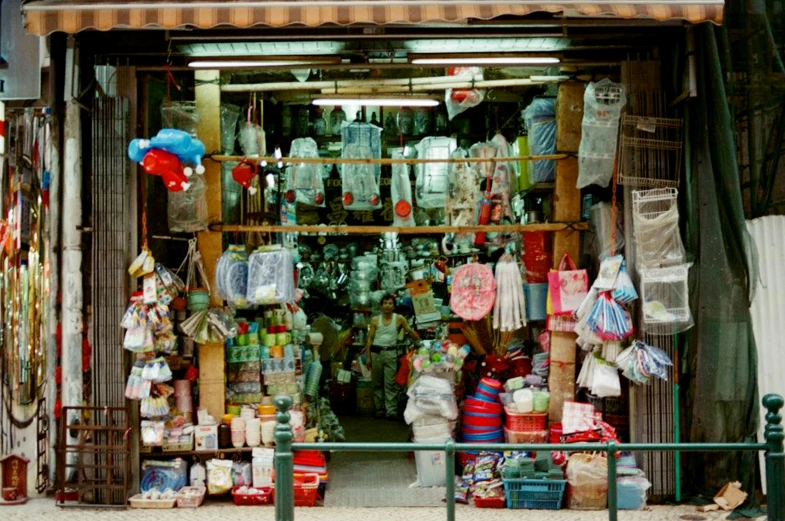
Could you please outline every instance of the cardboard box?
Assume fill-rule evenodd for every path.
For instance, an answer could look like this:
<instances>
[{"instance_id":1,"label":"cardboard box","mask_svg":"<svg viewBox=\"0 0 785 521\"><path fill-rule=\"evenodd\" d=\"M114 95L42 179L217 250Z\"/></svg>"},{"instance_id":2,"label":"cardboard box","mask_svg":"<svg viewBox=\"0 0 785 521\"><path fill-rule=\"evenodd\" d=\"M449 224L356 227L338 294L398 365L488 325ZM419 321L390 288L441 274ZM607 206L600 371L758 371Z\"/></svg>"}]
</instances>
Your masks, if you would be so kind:
<instances>
[{"instance_id":1,"label":"cardboard box","mask_svg":"<svg viewBox=\"0 0 785 521\"><path fill-rule=\"evenodd\" d=\"M194 429L194 451L211 451L218 450L217 425L210 426L196 426Z\"/></svg>"},{"instance_id":2,"label":"cardboard box","mask_svg":"<svg viewBox=\"0 0 785 521\"><path fill-rule=\"evenodd\" d=\"M425 315L437 312L435 305L434 299L432 291L428 291L427 293L415 295L412 296L412 302L415 315Z\"/></svg>"},{"instance_id":3,"label":"cardboard box","mask_svg":"<svg viewBox=\"0 0 785 521\"><path fill-rule=\"evenodd\" d=\"M713 499L716 504L722 509L726 511L731 511L744 503L748 495L747 493L741 490L741 482L732 482L725 485Z\"/></svg>"}]
</instances>

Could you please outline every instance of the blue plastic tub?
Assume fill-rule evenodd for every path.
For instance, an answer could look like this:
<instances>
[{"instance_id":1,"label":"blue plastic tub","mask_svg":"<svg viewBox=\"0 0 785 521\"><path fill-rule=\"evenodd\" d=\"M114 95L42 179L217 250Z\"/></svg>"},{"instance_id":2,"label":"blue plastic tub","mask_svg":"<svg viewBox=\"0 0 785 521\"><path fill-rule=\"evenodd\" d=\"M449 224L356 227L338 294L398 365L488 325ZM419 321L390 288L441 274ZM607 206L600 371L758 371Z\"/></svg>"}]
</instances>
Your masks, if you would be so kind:
<instances>
[{"instance_id":1,"label":"blue plastic tub","mask_svg":"<svg viewBox=\"0 0 785 521\"><path fill-rule=\"evenodd\" d=\"M644 508L646 504L646 489L641 484L639 478L622 478L617 480L617 504L619 509L624 510L640 510Z\"/></svg>"}]
</instances>

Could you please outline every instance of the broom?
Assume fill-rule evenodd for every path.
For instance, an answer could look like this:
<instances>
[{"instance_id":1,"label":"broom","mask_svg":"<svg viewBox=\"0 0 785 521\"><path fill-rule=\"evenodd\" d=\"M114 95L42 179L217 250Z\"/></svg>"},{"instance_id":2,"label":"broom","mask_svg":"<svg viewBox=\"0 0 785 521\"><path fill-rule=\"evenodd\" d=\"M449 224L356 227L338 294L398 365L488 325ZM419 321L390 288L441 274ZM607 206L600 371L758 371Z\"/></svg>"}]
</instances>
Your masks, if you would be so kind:
<instances>
[{"instance_id":1,"label":"broom","mask_svg":"<svg viewBox=\"0 0 785 521\"><path fill-rule=\"evenodd\" d=\"M475 321L465 321L462 329L467 340L476 353L482 355L487 354L489 349L493 351L494 342L493 331L491 325L491 317L488 315L482 319Z\"/></svg>"}]
</instances>

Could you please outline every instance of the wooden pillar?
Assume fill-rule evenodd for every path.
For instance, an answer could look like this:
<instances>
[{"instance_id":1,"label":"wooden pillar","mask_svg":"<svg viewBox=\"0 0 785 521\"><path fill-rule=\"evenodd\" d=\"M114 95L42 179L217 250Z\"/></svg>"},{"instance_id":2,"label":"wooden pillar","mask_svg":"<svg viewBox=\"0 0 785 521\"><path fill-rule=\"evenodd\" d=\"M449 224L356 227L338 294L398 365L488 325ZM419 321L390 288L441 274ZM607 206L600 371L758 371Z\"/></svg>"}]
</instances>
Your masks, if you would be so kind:
<instances>
[{"instance_id":1,"label":"wooden pillar","mask_svg":"<svg viewBox=\"0 0 785 521\"><path fill-rule=\"evenodd\" d=\"M195 93L196 109L199 116L198 137L204 144L207 155L220 150L220 72L216 70L195 71ZM198 359L200 371L199 380L199 406L207 409L209 414L216 418L222 417L225 411L225 367L224 346L220 343L199 344ZM212 290L211 295L211 306L222 306L222 300L216 296L214 286L216 262L222 253L222 232L203 231L198 233L198 246ZM203 161L209 223L222 222L222 198L221 163L210 161Z\"/></svg>"},{"instance_id":2,"label":"wooden pillar","mask_svg":"<svg viewBox=\"0 0 785 521\"><path fill-rule=\"evenodd\" d=\"M550 422L561 422L563 403L575 399L576 357L576 334L564 332L552 332L550 374L548 379L550 395L549 418ZM557 97L557 126L556 137L558 152L577 153L580 142L583 111L583 84L576 82L567 82L560 85ZM578 175L578 161L574 156L556 162L556 170L553 203L553 222L576 222L581 220L581 192L576 187ZM569 230L554 233L553 241L553 267L557 268L564 253L568 253L578 263L580 254L580 232Z\"/></svg>"}]
</instances>

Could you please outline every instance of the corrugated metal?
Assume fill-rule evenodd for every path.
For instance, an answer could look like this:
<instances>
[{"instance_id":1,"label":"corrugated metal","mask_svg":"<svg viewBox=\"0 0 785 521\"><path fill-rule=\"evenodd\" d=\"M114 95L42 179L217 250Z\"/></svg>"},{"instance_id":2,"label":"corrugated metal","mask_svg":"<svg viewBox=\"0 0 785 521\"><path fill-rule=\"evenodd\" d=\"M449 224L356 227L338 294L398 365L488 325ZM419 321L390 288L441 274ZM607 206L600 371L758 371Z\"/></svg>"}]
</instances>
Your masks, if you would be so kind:
<instances>
[{"instance_id":1,"label":"corrugated metal","mask_svg":"<svg viewBox=\"0 0 785 521\"><path fill-rule=\"evenodd\" d=\"M759 397L769 393L785 394L785 381L782 376L785 372L785 337L782 326L785 322L785 216L767 216L747 222L747 227L754 241L759 261L759 279L755 296L751 308L754 335L757 346L758 358L758 381ZM766 410L761 406L760 411L759 439L763 439ZM765 493L765 466L761 455L761 465L762 481Z\"/></svg>"}]
</instances>

